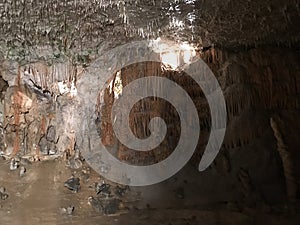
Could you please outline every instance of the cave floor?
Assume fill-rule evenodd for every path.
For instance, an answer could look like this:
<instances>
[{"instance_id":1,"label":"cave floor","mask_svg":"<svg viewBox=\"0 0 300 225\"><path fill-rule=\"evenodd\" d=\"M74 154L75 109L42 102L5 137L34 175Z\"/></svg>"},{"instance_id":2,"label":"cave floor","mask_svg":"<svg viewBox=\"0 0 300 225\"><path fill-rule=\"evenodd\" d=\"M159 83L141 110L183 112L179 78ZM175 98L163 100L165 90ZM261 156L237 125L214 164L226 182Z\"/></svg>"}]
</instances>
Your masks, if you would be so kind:
<instances>
[{"instance_id":1,"label":"cave floor","mask_svg":"<svg viewBox=\"0 0 300 225\"><path fill-rule=\"evenodd\" d=\"M72 170L66 167L64 162L60 159L52 161L37 162L26 166L26 174L20 178L19 169L10 172L9 161L0 159L0 186L5 187L8 198L0 201L0 224L6 225L65 224L92 224L111 225L115 224L128 225L144 225L148 224L167 225L195 225L204 224L208 225L249 224L299 224L300 219L299 210L285 210L278 207L276 209L266 206L256 208L242 207L228 203L211 203L197 191L197 176L193 176L193 168L186 167L179 173L167 181L160 184L142 188L130 187L123 196L118 197L122 200L116 213L109 215L105 215L101 212L97 212L88 201L89 196L96 196L94 187L96 182L101 182L100 176L88 167L84 164L82 168L77 170ZM75 193L64 187L64 182L73 175L80 178L81 188L79 192ZM70 216L61 209L71 205L76 208ZM111 189L116 188L116 184L111 184ZM191 174L187 178L186 174Z\"/></svg>"}]
</instances>

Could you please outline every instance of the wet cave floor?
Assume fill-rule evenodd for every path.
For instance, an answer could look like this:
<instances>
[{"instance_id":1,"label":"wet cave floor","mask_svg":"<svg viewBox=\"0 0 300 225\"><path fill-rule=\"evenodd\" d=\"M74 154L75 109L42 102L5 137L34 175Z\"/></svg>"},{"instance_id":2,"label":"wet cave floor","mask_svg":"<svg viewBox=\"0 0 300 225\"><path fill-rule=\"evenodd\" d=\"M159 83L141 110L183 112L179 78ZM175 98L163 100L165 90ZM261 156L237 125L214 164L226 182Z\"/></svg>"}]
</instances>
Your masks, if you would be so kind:
<instances>
[{"instance_id":1,"label":"wet cave floor","mask_svg":"<svg viewBox=\"0 0 300 225\"><path fill-rule=\"evenodd\" d=\"M138 225L198 225L203 224L208 225L249 224L299 224L300 218L299 210L280 206L272 207L264 205L253 208L227 202L211 203L211 194L206 197L199 191L199 187L204 186L195 168L189 165L173 177L166 181L156 185L145 187L124 187L105 181L108 190L95 188L96 183L103 184L103 179L84 163L81 168L76 170L68 168L63 160L59 159L51 161L36 162L31 164L25 163L26 173L20 177L20 167L12 172L9 167L9 161L0 159L0 187L6 187L0 191L7 193L7 198L0 198L0 224L6 225L65 224ZM80 179L80 188L77 193L65 187L64 183L73 176ZM221 187L216 187L216 190L210 190L212 194L216 191L216 197Z\"/></svg>"}]
</instances>

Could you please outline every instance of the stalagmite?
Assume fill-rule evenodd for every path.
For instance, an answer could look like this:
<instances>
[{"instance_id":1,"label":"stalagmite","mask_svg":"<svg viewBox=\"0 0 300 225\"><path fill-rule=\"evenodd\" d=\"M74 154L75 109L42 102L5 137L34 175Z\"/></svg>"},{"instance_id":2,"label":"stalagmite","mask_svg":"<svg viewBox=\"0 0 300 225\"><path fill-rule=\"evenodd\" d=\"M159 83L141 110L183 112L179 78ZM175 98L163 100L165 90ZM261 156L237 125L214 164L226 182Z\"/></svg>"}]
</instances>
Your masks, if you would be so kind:
<instances>
[{"instance_id":1,"label":"stalagmite","mask_svg":"<svg viewBox=\"0 0 300 225\"><path fill-rule=\"evenodd\" d=\"M270 124L272 129L274 133L274 135L277 141L277 150L279 154L281 159L285 177L286 187L287 196L289 201L294 202L296 199L297 190L297 186L296 179L294 173L294 167L292 159L288 149L284 142L282 135L276 122L274 118L270 118Z\"/></svg>"}]
</instances>

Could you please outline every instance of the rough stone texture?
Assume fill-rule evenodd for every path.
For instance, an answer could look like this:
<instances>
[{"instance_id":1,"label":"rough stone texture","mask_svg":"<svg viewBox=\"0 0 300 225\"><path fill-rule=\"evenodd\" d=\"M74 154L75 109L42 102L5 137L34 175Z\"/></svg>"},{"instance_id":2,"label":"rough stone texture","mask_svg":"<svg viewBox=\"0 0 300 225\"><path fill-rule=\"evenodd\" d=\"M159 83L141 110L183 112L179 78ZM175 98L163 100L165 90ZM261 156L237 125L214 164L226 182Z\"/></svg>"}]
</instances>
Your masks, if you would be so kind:
<instances>
[{"instance_id":1,"label":"rough stone texture","mask_svg":"<svg viewBox=\"0 0 300 225\"><path fill-rule=\"evenodd\" d=\"M81 130L77 115L81 102L68 94L59 93L58 83L63 81L67 88L71 88L71 84L79 82L84 67L88 66L97 55L122 43L145 38L155 38L159 36L174 40L189 41L200 47L212 45L218 46L202 54L203 58L213 71L220 83L226 96L228 115L228 128L222 149L214 163L203 176L208 189L213 189L218 185L224 187L220 199L227 200L243 201L252 206L257 200L273 204L299 198L299 183L300 167L298 167L300 156L298 131L300 130L299 111L300 70L299 65L299 1L242 1L238 0L216 1L145 1L104 1L31 1L27 2L17 1L4 1L0 3L1 25L3 29L0 35L1 69L1 77L7 82L1 81L1 101L5 95L3 107L4 116L0 134L1 149L6 155L25 154L32 156L48 155L52 152L69 155L75 154L76 140L75 131ZM152 99L148 99L133 110L132 124L137 136L143 137L148 134L146 123L138 112L139 107L144 107L153 115L164 112L169 116L171 130L170 139L162 143L166 150L136 155L121 145L115 154L122 159L137 164L152 163L162 159L169 154L179 129L177 124L172 122L176 116L168 104ZM192 96L199 111L202 133L193 162L197 165L206 144L210 128L209 111L200 89L189 78L168 71L165 76L174 79ZM102 118L99 128L102 141L108 146L114 147L117 143L113 136L108 107L114 98L106 93L105 106L100 113L108 118ZM157 70L157 65L151 65L143 71ZM124 85L130 80L122 70ZM271 118L275 121L276 129L270 123ZM131 67L127 73L129 74L137 68ZM207 175L215 175L214 182ZM284 152L288 152L289 157L284 157ZM149 106L152 102L156 103L155 107ZM208 198L215 198L211 192Z\"/></svg>"},{"instance_id":2,"label":"rough stone texture","mask_svg":"<svg viewBox=\"0 0 300 225\"><path fill-rule=\"evenodd\" d=\"M86 64L97 54L99 49L106 49L134 39L145 38L155 38L159 36L184 41L189 41L201 46L205 46L213 44L225 47L240 47L271 44L294 45L299 42L299 0L286 1L282 0L253 1L231 0L205 0L195 1L179 0L173 1L161 0L157 1L139 0L101 0L87 1L83 0L73 1L69 0L17 1L11 1L5 0L0 3L1 24L2 30L0 37L0 49L3 57L19 61L27 61L32 62L33 59L45 59L49 60L59 58L64 53L77 63Z\"/></svg>"},{"instance_id":3,"label":"rough stone texture","mask_svg":"<svg viewBox=\"0 0 300 225\"><path fill-rule=\"evenodd\" d=\"M5 94L4 108L3 131L3 138L0 140L4 143L1 148L5 154L11 157L20 154L39 159L44 156L51 155L60 155L65 152L69 155L74 155L75 141L73 124L77 124L73 122L73 115L76 109L69 109L73 107L71 88L71 83L74 84L77 73L72 65L67 61L63 63L59 62L49 66L44 62L27 64L24 66L5 62L1 65L6 69L2 70L4 75L3 78L8 81L9 87ZM62 94L59 88L59 83L64 84L67 91Z\"/></svg>"},{"instance_id":4,"label":"rough stone texture","mask_svg":"<svg viewBox=\"0 0 300 225\"><path fill-rule=\"evenodd\" d=\"M283 48L262 48L246 51L242 51L238 53L221 51L215 54L215 59L208 55L207 61L222 85L226 99L228 115L228 127L222 149L229 158L232 174L237 174L240 168L247 171L254 192L258 194L264 201L272 201L277 198L272 193L280 193L280 189L284 187L291 201L298 199L299 193L299 168L296 166L299 162L299 142L290 131L298 131L300 122L297 115L299 112L299 81L300 69L298 60L300 51ZM282 145L278 139L276 132L273 131L270 122L271 117L278 123L278 129L285 144L285 154L281 152L280 147ZM282 182L287 184L282 187ZM223 157L221 153L218 157ZM290 195L295 197L290 198ZM287 153L289 157L285 156Z\"/></svg>"},{"instance_id":5,"label":"rough stone texture","mask_svg":"<svg viewBox=\"0 0 300 225\"><path fill-rule=\"evenodd\" d=\"M168 125L167 138L156 148L148 152L139 152L129 149L116 138L112 129L111 109L114 102L118 101L115 97L114 92L107 88L104 93L104 103L100 110L101 132L101 136L103 144L111 148L111 152L121 159L129 163L143 165L148 165L153 164L165 159L175 148L178 141L177 138L180 132L180 124L178 129L178 124L174 124L174 121L179 120L176 110L170 106L167 102L157 98L150 97L135 104L131 111L131 116L129 120L130 126L133 132L137 137L142 139L147 137L151 134L148 125L149 121L154 117L162 117ZM175 72L161 70L161 63L153 62L134 64L121 70L120 74L121 74L122 85L125 87L136 79L147 76L167 77L171 79ZM129 96L135 95L135 90L131 90ZM114 88L115 84L115 79L114 77L112 85ZM112 150L115 149L116 153Z\"/></svg>"},{"instance_id":6,"label":"rough stone texture","mask_svg":"<svg viewBox=\"0 0 300 225\"><path fill-rule=\"evenodd\" d=\"M81 190L77 193L67 190L63 183L72 176L72 171L65 167L65 163L59 160L57 161L34 163L26 167L27 172L21 179L17 171L10 172L5 160L0 160L0 183L9 197L5 200L0 200L1 205L0 214L2 224L17 225L21 224L28 225L37 225L35 224L52 225L86 224L93 225L129 225L136 224L147 225L151 224L160 225L172 224L173 225L181 225L185 224L194 225L198 225L204 223L208 225L245 225L265 224L284 225L297 224L299 220L299 214L291 214L287 208L283 206L277 206L271 207L267 206L257 207L257 209L250 209L235 203L228 203L216 201L215 205L211 197L209 203L207 203L207 196L211 196L209 191L216 195L223 190L221 186L219 190L217 185L213 190L205 189L199 173L192 169L183 174L176 175L177 181L174 179L149 188L136 189L131 187L121 198L123 205L122 209L118 211L116 215L106 216L93 209L93 205L88 202L89 196L97 197L94 188L94 184L99 181L99 175L92 170L89 174L89 179L85 182L81 178ZM173 190L179 187L185 188L185 199L179 199ZM61 211L62 207L66 208L70 205L76 207L72 215L66 215L66 210ZM117 184L112 184L111 189L113 191ZM187 180L188 183L184 184L182 178Z\"/></svg>"},{"instance_id":7,"label":"rough stone texture","mask_svg":"<svg viewBox=\"0 0 300 225\"><path fill-rule=\"evenodd\" d=\"M288 142L291 133L287 130L289 126L296 132L300 124L297 114L300 108L299 95L299 84L300 68L298 63L299 51L295 51L285 48L266 48L243 51L239 53L214 49L201 55L213 71L222 86L227 104L228 124L226 135L221 151L210 168L221 176L225 176L229 179L236 180L237 190L242 194L244 201L251 205L258 201L274 203L286 200L295 201L299 195L299 178L300 173L297 166L299 159L298 149L300 142L295 138ZM117 151L111 150L112 154L129 163L147 165L155 163L164 159L174 150L180 134L180 127L178 116L172 107L161 100L149 98L136 104L131 113L130 123L133 133L142 138L149 136L148 124L151 118L159 115L167 122L168 130L167 137L159 147L148 153L134 151L127 148L116 139L112 130L111 109L113 102L118 100L114 98L114 93L107 88L104 95L104 104L101 110L101 132L102 142L108 147ZM139 77L155 75L167 77L175 81L187 91L192 98L198 110L201 126L201 133L197 150L192 160L197 165L207 143L210 130L210 116L209 109L201 90L194 81L187 76L176 72L168 71L162 72L159 63L133 64L121 71L123 87ZM273 119L280 122L274 130L269 121ZM229 184L223 183L225 190ZM278 141L278 129L281 133ZM282 148L282 139L286 140Z\"/></svg>"},{"instance_id":8,"label":"rough stone texture","mask_svg":"<svg viewBox=\"0 0 300 225\"><path fill-rule=\"evenodd\" d=\"M296 177L300 176L300 171L296 166L299 160L299 154L297 150L300 144L296 134L291 135L288 129L298 130L299 126L298 114L300 105L298 96L300 88L298 79L300 71L298 62L299 52L285 48L262 48L237 52L213 49L201 54L203 58L213 71L222 86L226 99L228 115L228 126L226 136L220 153L211 168L220 176L225 176L229 179L233 180L244 201L251 205L257 201L264 201L270 203L283 202L287 197L292 201L296 199L299 194L299 182ZM29 66L20 67L17 76L8 71L3 71L11 84L6 94L3 129L4 133L3 139L6 155L20 153L40 157L54 152L60 154L64 153L68 156L75 154L76 140L76 132L81 132L80 113L79 108L81 103L79 99L70 97L70 93L61 94L52 86L60 81L59 77L70 86L72 80L80 80L79 73L81 66L71 66L67 63L51 65L33 64ZM166 158L174 148L180 132L180 125L173 121L178 121L176 113L169 104L157 99L148 99L136 105L132 112L132 129L137 136L143 138L150 134L146 125L152 116L162 115L169 127L167 138L159 148L148 153L138 153L128 149L117 141L113 134L110 113L110 107L114 100L114 96L107 89L104 98L105 105L100 109L101 117L99 138L106 145L111 148L113 154L121 159L134 164L151 164ZM201 123L201 134L197 151L192 160L197 165L207 142L210 129L210 119L208 107L200 88L186 75L170 71L162 72L160 63L145 63L138 65L133 65L121 71L121 79L124 86L143 74L165 76L175 81L183 87L193 99L198 110ZM289 153L289 158L283 158L283 154L277 146L281 146L280 139L270 124L271 117L275 120L283 140L285 151ZM39 71L39 76L34 76L32 72L28 78L25 73L29 69ZM230 183L224 184L225 189L229 187ZM59 75L53 77L53 70Z\"/></svg>"}]
</instances>

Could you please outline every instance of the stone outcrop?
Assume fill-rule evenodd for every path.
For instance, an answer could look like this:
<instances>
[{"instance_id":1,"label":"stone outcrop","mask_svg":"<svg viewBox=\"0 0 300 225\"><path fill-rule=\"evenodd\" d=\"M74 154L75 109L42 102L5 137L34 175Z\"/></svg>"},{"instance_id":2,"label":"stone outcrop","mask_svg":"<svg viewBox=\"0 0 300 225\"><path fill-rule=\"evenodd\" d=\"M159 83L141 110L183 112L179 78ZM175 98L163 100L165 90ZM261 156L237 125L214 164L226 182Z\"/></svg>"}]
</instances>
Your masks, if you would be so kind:
<instances>
[{"instance_id":1,"label":"stone outcrop","mask_svg":"<svg viewBox=\"0 0 300 225\"><path fill-rule=\"evenodd\" d=\"M76 93L75 82L77 73L69 62L64 63L59 63L49 66L43 63L35 63L24 66L15 66L13 70L3 70L4 76L1 77L8 81L9 86L3 94L5 95L4 104L2 130L3 128L3 137L1 141L3 142L2 153L10 157L20 154L35 160L51 156L61 155L64 153L68 155L74 155L75 147L75 139L73 123L73 119L75 110L69 109L75 105L72 99ZM5 67L7 64L1 66Z\"/></svg>"}]
</instances>

